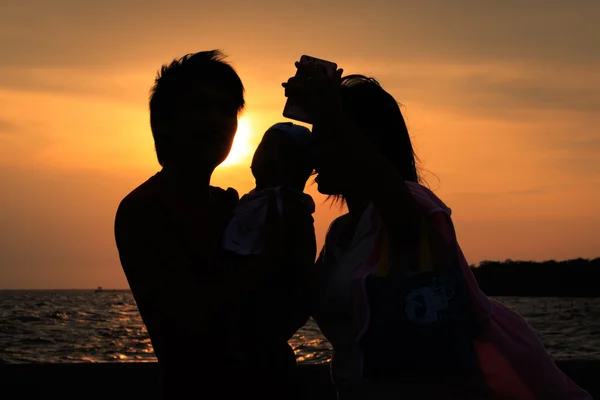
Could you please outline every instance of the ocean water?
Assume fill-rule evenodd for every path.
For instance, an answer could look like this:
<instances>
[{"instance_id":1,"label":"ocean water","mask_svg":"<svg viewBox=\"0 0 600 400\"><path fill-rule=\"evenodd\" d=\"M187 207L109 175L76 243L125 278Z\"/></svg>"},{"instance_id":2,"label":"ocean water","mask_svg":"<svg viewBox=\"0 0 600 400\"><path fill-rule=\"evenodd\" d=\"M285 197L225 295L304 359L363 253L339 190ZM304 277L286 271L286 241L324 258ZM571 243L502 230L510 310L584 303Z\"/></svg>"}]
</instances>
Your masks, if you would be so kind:
<instances>
[{"instance_id":1,"label":"ocean water","mask_svg":"<svg viewBox=\"0 0 600 400\"><path fill-rule=\"evenodd\" d=\"M88 290L72 291L0 291L0 363L79 362L149 362L156 361L148 335L129 291L106 291L98 293ZM572 298L528 298L498 297L497 299L519 312L536 330L551 354L557 359L600 359L600 299ZM331 348L312 319L294 335L290 342L300 363L321 363L329 361Z\"/></svg>"}]
</instances>

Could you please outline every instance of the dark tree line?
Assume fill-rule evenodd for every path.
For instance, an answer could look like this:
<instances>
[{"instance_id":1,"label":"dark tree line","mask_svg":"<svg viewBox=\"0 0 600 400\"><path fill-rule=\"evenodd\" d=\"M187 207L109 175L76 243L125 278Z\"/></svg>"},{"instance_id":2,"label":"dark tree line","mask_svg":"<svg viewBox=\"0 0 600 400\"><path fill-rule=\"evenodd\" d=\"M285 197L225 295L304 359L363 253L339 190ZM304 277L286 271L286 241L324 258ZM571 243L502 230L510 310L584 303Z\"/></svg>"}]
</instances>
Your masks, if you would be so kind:
<instances>
[{"instance_id":1,"label":"dark tree line","mask_svg":"<svg viewBox=\"0 0 600 400\"><path fill-rule=\"evenodd\" d=\"M483 261L477 266L472 265L471 268L481 288L488 296L537 296L560 297L591 297L600 296L600 257L592 260L579 258L574 260L558 261L552 260L543 262L527 261L514 261L509 259L503 262L495 261Z\"/></svg>"}]
</instances>

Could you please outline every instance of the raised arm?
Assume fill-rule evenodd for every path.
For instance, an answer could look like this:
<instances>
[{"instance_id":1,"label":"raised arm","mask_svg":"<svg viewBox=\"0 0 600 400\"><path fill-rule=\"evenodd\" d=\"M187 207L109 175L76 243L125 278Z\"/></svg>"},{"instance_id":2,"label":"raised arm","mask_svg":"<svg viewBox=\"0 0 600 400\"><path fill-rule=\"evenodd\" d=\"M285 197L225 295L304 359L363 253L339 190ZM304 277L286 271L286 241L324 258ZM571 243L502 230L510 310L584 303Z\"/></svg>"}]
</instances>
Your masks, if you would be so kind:
<instances>
[{"instance_id":1,"label":"raised arm","mask_svg":"<svg viewBox=\"0 0 600 400\"><path fill-rule=\"evenodd\" d=\"M420 216L416 205L400 173L355 126L351 117L344 110L341 97L341 69L332 80L316 68L299 75L312 77L308 80L294 77L284 84L286 96L294 97L313 118L313 133L316 139L318 153L317 161L323 169L327 168L329 175L335 174L344 186L366 195L373 203L391 230L398 232L412 232L419 227ZM312 67L296 63L298 70Z\"/></svg>"}]
</instances>

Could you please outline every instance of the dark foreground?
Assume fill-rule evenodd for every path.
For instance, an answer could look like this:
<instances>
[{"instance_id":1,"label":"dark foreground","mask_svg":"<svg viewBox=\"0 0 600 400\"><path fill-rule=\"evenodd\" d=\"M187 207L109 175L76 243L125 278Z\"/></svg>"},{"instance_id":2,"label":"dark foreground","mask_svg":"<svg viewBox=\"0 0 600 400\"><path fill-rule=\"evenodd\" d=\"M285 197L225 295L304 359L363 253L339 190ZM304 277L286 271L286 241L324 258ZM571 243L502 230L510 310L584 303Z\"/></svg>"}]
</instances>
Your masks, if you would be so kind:
<instances>
[{"instance_id":1,"label":"dark foreground","mask_svg":"<svg viewBox=\"0 0 600 400\"><path fill-rule=\"evenodd\" d=\"M65 400L70 399L83 399L130 400L134 399L149 400L158 399L158 372L156 363L67 363L63 364L0 364L0 400L49 399ZM335 400L335 393L329 379L328 363L317 365L299 365L300 380L304 383L305 399L322 400ZM581 386L592 394L593 398L600 398L600 360L568 360L556 364ZM189 398L217 398L212 394L204 393Z\"/></svg>"}]
</instances>

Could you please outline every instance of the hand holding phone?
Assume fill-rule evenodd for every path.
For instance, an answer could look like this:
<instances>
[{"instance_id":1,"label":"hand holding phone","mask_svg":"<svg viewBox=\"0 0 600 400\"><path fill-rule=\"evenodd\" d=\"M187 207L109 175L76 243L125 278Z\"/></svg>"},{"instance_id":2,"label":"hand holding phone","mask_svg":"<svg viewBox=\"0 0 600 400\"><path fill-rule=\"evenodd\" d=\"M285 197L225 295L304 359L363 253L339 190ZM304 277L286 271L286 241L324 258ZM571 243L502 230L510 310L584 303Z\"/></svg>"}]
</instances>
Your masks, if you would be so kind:
<instances>
[{"instance_id":1,"label":"hand holding phone","mask_svg":"<svg viewBox=\"0 0 600 400\"><path fill-rule=\"evenodd\" d=\"M295 85L305 86L309 86L312 79L316 79L323 78L332 80L336 77L336 73L342 73L337 68L337 64L332 62L305 55L303 55L298 63L296 63L297 71L295 76L288 81L288 84L293 81ZM284 117L310 124L313 124L313 117L306 104L303 104L306 100L311 101L310 99L300 99L292 93L288 93L288 89L287 84L283 84L286 89L286 96L288 96L283 112Z\"/></svg>"}]
</instances>

